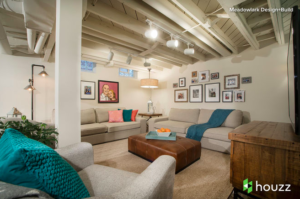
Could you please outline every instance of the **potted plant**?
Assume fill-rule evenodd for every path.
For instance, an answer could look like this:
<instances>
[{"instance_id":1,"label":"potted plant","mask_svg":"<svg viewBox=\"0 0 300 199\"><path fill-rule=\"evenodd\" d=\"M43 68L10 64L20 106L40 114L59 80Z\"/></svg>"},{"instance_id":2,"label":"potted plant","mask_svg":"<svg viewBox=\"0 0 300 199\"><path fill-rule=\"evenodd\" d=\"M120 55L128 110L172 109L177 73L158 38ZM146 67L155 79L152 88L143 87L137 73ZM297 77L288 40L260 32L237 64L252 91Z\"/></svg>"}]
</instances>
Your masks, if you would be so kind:
<instances>
[{"instance_id":1,"label":"potted plant","mask_svg":"<svg viewBox=\"0 0 300 199\"><path fill-rule=\"evenodd\" d=\"M57 143L57 137L56 137L58 134L57 129L49 127L47 124L43 123L33 123L29 122L26 118L26 116L22 116L22 120L20 121L8 121L4 124L0 119L0 139L4 133L5 129L12 128L19 131L27 137L38 141L50 147L55 148L55 143Z\"/></svg>"}]
</instances>

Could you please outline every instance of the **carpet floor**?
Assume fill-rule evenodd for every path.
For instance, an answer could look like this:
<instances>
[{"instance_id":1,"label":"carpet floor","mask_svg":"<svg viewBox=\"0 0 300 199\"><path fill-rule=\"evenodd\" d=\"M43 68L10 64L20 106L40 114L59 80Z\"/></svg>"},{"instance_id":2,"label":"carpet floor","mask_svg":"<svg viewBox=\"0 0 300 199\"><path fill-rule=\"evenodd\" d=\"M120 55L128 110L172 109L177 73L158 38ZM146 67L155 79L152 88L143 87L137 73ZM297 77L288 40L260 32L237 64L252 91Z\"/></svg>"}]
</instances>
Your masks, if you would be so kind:
<instances>
[{"instance_id":1,"label":"carpet floor","mask_svg":"<svg viewBox=\"0 0 300 199\"><path fill-rule=\"evenodd\" d=\"M233 188L230 183L230 155L205 149L202 149L200 159L185 169L178 173L175 177L174 191L173 198L178 199L202 198L205 199L227 199ZM97 164L137 173L143 172L151 163L137 156L128 152L128 139L116 141L93 146L95 163Z\"/></svg>"}]
</instances>

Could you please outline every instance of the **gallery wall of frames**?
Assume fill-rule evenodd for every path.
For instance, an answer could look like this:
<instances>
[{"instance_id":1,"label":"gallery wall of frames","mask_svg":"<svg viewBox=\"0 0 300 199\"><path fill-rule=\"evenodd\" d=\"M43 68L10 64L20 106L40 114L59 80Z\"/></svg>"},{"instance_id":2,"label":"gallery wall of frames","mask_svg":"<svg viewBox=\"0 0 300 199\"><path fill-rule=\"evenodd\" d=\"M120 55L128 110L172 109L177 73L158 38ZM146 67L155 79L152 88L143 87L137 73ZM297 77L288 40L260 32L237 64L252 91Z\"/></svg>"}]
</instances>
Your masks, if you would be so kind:
<instances>
[{"instance_id":1,"label":"gallery wall of frames","mask_svg":"<svg viewBox=\"0 0 300 199\"><path fill-rule=\"evenodd\" d=\"M219 103L221 102L226 103L241 102L245 102L246 92L245 90L240 90L240 84L248 84L252 83L252 77L240 77L240 74L232 74L224 76L224 82L211 82L211 80L219 80L219 72L210 73L210 70L204 71L191 71L191 82L186 82L186 77L179 78L178 83L173 83L173 88L177 88L174 91L174 102L179 102L202 103L202 102L209 103ZM183 88L188 86L188 88ZM222 87L223 91L221 92Z\"/></svg>"}]
</instances>

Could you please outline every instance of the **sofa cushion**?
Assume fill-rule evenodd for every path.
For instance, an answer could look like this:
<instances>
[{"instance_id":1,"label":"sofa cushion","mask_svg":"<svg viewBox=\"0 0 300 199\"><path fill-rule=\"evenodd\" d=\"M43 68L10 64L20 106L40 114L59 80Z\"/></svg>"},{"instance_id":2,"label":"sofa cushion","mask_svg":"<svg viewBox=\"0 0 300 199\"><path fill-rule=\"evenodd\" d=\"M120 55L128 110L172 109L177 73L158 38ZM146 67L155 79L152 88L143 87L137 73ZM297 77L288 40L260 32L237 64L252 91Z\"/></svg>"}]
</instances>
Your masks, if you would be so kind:
<instances>
[{"instance_id":1,"label":"sofa cushion","mask_svg":"<svg viewBox=\"0 0 300 199\"><path fill-rule=\"evenodd\" d=\"M238 110L233 110L228 116L224 122L224 123L220 126L225 127L235 128L242 124L242 121L243 115L242 111ZM214 111L213 109L201 109L200 111L200 115L198 120L198 124L200 124L207 123L209 120L211 116Z\"/></svg>"},{"instance_id":2,"label":"sofa cushion","mask_svg":"<svg viewBox=\"0 0 300 199\"><path fill-rule=\"evenodd\" d=\"M122 107L120 108L116 107L118 108L99 108L95 109L96 113L97 122L99 123L104 122L108 122L109 120L109 116L108 111L112 111L120 109L126 109Z\"/></svg>"},{"instance_id":3,"label":"sofa cushion","mask_svg":"<svg viewBox=\"0 0 300 199\"><path fill-rule=\"evenodd\" d=\"M46 192L55 198L83 198L90 197L88 191L75 170L55 151L49 147L35 140L27 138L26 136L14 129L6 129L4 134L0 140L0 171L6 171L4 172L0 172L0 180L9 183L22 186L41 190Z\"/></svg>"},{"instance_id":4,"label":"sofa cushion","mask_svg":"<svg viewBox=\"0 0 300 199\"><path fill-rule=\"evenodd\" d=\"M108 132L114 132L118 131L127 130L131 129L140 128L141 125L140 122L131 122L115 123L110 123L106 122L104 123L100 123L102 124L106 126L107 126L108 130Z\"/></svg>"},{"instance_id":5,"label":"sofa cushion","mask_svg":"<svg viewBox=\"0 0 300 199\"><path fill-rule=\"evenodd\" d=\"M220 140L228 142L230 142L230 140L228 138L228 133L232 131L233 129L234 128L223 127L220 127L216 128L212 128L208 129L204 132L203 137L213 139Z\"/></svg>"},{"instance_id":6,"label":"sofa cushion","mask_svg":"<svg viewBox=\"0 0 300 199\"><path fill-rule=\"evenodd\" d=\"M89 135L98 134L106 133L108 129L107 126L106 126L102 124L96 123L92 123L94 124L89 124L81 125L81 136L85 136Z\"/></svg>"},{"instance_id":7,"label":"sofa cushion","mask_svg":"<svg viewBox=\"0 0 300 199\"><path fill-rule=\"evenodd\" d=\"M194 123L196 124L198 120L200 109L180 109L172 108L170 111L169 116L169 120L176 121L186 122L190 123Z\"/></svg>"},{"instance_id":8,"label":"sofa cushion","mask_svg":"<svg viewBox=\"0 0 300 199\"><path fill-rule=\"evenodd\" d=\"M154 128L158 129L163 127L164 128L168 128L172 131L170 132L182 133L186 133L186 130L192 125L194 125L194 123L182 122L177 121L173 121L167 120L169 121L163 121L155 123L154 124Z\"/></svg>"},{"instance_id":9,"label":"sofa cushion","mask_svg":"<svg viewBox=\"0 0 300 199\"><path fill-rule=\"evenodd\" d=\"M94 164L94 165L89 166L84 169L78 173L83 182L87 188L89 192L92 197L95 196L99 197L104 196L108 196L113 194L119 191L133 182L136 177L138 177L138 174L120 170L109 167Z\"/></svg>"},{"instance_id":10,"label":"sofa cushion","mask_svg":"<svg viewBox=\"0 0 300 199\"><path fill-rule=\"evenodd\" d=\"M92 107L91 109L81 110L81 125L88 124L96 123L96 118L95 111Z\"/></svg>"}]
</instances>

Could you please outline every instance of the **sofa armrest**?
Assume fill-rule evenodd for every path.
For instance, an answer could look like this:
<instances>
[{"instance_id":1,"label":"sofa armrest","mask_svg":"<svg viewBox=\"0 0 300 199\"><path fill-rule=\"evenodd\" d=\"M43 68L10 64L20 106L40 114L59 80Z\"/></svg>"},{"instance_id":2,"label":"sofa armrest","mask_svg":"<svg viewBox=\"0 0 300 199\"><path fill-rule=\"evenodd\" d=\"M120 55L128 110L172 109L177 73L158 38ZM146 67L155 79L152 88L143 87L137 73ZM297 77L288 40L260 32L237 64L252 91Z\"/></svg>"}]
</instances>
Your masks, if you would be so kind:
<instances>
[{"instance_id":1,"label":"sofa armrest","mask_svg":"<svg viewBox=\"0 0 300 199\"><path fill-rule=\"evenodd\" d=\"M139 121L141 125L140 129L141 128L140 134L141 133L146 133L147 129L147 120L143 118L139 117L137 117L136 120L138 123Z\"/></svg>"},{"instance_id":2,"label":"sofa armrest","mask_svg":"<svg viewBox=\"0 0 300 199\"><path fill-rule=\"evenodd\" d=\"M128 186L116 193L111 196L114 198L137 198L158 199L172 199L173 195L173 191L175 174L176 160L172 157L167 155L163 155L158 158L145 170Z\"/></svg>"},{"instance_id":3,"label":"sofa armrest","mask_svg":"<svg viewBox=\"0 0 300 199\"><path fill-rule=\"evenodd\" d=\"M156 122L165 121L166 121L170 118L166 117L158 117L154 118L151 118L148 122L149 127L149 131L154 131L155 129L154 130L154 125Z\"/></svg>"},{"instance_id":4,"label":"sofa armrest","mask_svg":"<svg viewBox=\"0 0 300 199\"><path fill-rule=\"evenodd\" d=\"M69 146L57 149L55 151L69 163L77 172L93 164L94 164L94 154L92 145L90 143L82 142L80 143L74 144Z\"/></svg>"}]
</instances>

